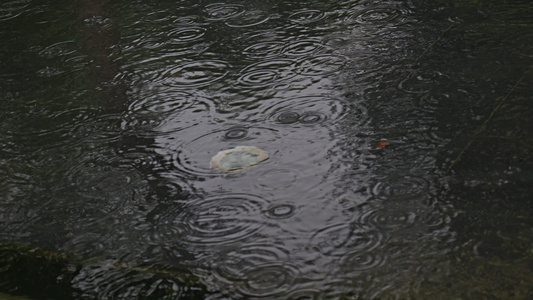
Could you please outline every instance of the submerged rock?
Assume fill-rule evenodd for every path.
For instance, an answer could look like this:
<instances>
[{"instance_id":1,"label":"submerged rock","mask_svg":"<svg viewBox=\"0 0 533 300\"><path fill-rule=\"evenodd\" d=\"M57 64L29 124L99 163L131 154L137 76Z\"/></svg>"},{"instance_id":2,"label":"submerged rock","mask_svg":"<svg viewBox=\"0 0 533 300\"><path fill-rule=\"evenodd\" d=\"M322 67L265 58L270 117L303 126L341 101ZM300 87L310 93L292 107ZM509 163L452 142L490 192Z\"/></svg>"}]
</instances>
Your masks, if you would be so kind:
<instances>
[{"instance_id":1,"label":"submerged rock","mask_svg":"<svg viewBox=\"0 0 533 300\"><path fill-rule=\"evenodd\" d=\"M211 169L227 172L231 172L238 171L250 168L265 160L269 158L269 156L267 152L259 148L252 146L239 146L232 149L220 151L211 159L210 166Z\"/></svg>"}]
</instances>

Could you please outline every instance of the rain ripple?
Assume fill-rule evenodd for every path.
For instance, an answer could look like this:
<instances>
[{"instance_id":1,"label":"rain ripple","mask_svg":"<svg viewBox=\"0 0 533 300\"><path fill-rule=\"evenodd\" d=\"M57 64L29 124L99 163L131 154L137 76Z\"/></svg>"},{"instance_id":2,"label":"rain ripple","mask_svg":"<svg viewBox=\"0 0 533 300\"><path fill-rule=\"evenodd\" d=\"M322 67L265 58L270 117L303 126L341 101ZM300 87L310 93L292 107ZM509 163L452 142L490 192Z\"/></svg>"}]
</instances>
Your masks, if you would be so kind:
<instances>
[{"instance_id":1,"label":"rain ripple","mask_svg":"<svg viewBox=\"0 0 533 300\"><path fill-rule=\"evenodd\" d=\"M294 288L293 282L295 278L297 278L299 274L298 268L288 263L276 262L268 264L258 265L243 271L243 277L246 279L243 285L238 286L238 289L243 295L251 297L261 297L274 296L282 293L284 294Z\"/></svg>"},{"instance_id":2,"label":"rain ripple","mask_svg":"<svg viewBox=\"0 0 533 300\"><path fill-rule=\"evenodd\" d=\"M298 289L288 294L286 299L295 300L317 300L322 299L324 298L320 296L324 293L321 289L317 288L308 288L306 289Z\"/></svg>"},{"instance_id":3,"label":"rain ripple","mask_svg":"<svg viewBox=\"0 0 533 300\"><path fill-rule=\"evenodd\" d=\"M360 24L369 25L384 24L389 23L393 21L397 22L397 19L405 13L398 8L390 7L382 6L384 7L372 7L356 11L347 18L348 23L351 21Z\"/></svg>"},{"instance_id":4,"label":"rain ripple","mask_svg":"<svg viewBox=\"0 0 533 300\"><path fill-rule=\"evenodd\" d=\"M443 82L443 79L448 79L448 76L444 74L437 71L432 72L428 73L415 72L411 74L401 81L398 86L400 90L410 94L424 94L429 92L437 86Z\"/></svg>"},{"instance_id":5,"label":"rain ripple","mask_svg":"<svg viewBox=\"0 0 533 300\"><path fill-rule=\"evenodd\" d=\"M66 56L77 53L76 52L76 47L75 42L71 41L64 41L62 42L56 43L46 47L45 48L40 50L38 54L42 57L48 59L56 58Z\"/></svg>"},{"instance_id":6,"label":"rain ripple","mask_svg":"<svg viewBox=\"0 0 533 300\"><path fill-rule=\"evenodd\" d=\"M153 134L152 130L156 127L159 133L169 134L183 129L183 127L191 126L190 123L194 124L199 121L202 117L207 118L212 116L214 109L214 103L208 99L206 95L199 92L191 91L184 91L181 89L173 87L164 86L148 92L145 92L135 98L128 108L128 113L122 117L121 128L126 131L135 131L136 135L146 134L151 135Z\"/></svg>"},{"instance_id":7,"label":"rain ripple","mask_svg":"<svg viewBox=\"0 0 533 300\"><path fill-rule=\"evenodd\" d=\"M206 31L204 28L200 27L187 27L185 28L178 28L174 30L172 30L168 32L168 36L171 38L173 43L188 43L193 42L199 40L204 36Z\"/></svg>"},{"instance_id":8,"label":"rain ripple","mask_svg":"<svg viewBox=\"0 0 533 300\"><path fill-rule=\"evenodd\" d=\"M246 88L259 89L279 83L280 83L297 75L297 71L295 68L294 61L286 59L275 59L258 63L248 66L240 71L241 75L238 80L238 83Z\"/></svg>"},{"instance_id":9,"label":"rain ripple","mask_svg":"<svg viewBox=\"0 0 533 300\"><path fill-rule=\"evenodd\" d=\"M187 273L179 270L159 270L155 268L123 266L117 261L108 260L84 266L77 271L72 281L73 288L84 293L77 295L82 299L189 299L197 297L199 291L202 287L195 283L195 279Z\"/></svg>"},{"instance_id":10,"label":"rain ripple","mask_svg":"<svg viewBox=\"0 0 533 300\"><path fill-rule=\"evenodd\" d=\"M385 263L385 257L379 254L372 252L362 252L358 250L354 251L351 251L343 255L340 264L343 273L351 274L348 276L353 276L353 272L358 272L372 269L377 267Z\"/></svg>"},{"instance_id":11,"label":"rain ripple","mask_svg":"<svg viewBox=\"0 0 533 300\"><path fill-rule=\"evenodd\" d=\"M187 227L183 236L183 242L191 245L202 246L212 246L231 245L237 242L245 240L257 232L267 224L263 216L263 212L267 205L267 200L258 196L249 194L213 194L204 199L191 200L176 219L185 224Z\"/></svg>"},{"instance_id":12,"label":"rain ripple","mask_svg":"<svg viewBox=\"0 0 533 300\"><path fill-rule=\"evenodd\" d=\"M291 42L287 45L281 50L282 54L289 56L301 56L314 54L321 51L325 48L323 44L318 40L310 39L304 39L302 40L298 40Z\"/></svg>"},{"instance_id":13,"label":"rain ripple","mask_svg":"<svg viewBox=\"0 0 533 300\"><path fill-rule=\"evenodd\" d=\"M273 191L276 190L283 190L288 188L292 186L301 178L302 174L295 169L283 168L278 168L274 169L271 169L259 172L257 180L255 182L256 187L261 189Z\"/></svg>"},{"instance_id":14,"label":"rain ripple","mask_svg":"<svg viewBox=\"0 0 533 300\"><path fill-rule=\"evenodd\" d=\"M5 131L3 135L11 136L15 136L20 139L24 140L26 147L38 146L40 150L60 148L67 146L72 147L84 140L74 138L84 134L83 129L85 125L99 114L98 111L91 108L73 108L55 112L33 111L26 117L12 121L15 126L12 130Z\"/></svg>"},{"instance_id":15,"label":"rain ripple","mask_svg":"<svg viewBox=\"0 0 533 300\"><path fill-rule=\"evenodd\" d=\"M356 251L362 254L373 250L382 245L384 238L383 233L372 229L368 227L363 227L353 223L337 223L319 230L312 235L310 243L311 243L311 247L325 255L336 256L342 256L348 251Z\"/></svg>"},{"instance_id":16,"label":"rain ripple","mask_svg":"<svg viewBox=\"0 0 533 300\"><path fill-rule=\"evenodd\" d=\"M213 60L200 60L196 61L185 62L172 67L159 73L156 77L162 77L161 80L164 85L186 87L203 87L208 86L213 83L220 80L226 76L230 68L229 64L223 61Z\"/></svg>"},{"instance_id":17,"label":"rain ripple","mask_svg":"<svg viewBox=\"0 0 533 300\"><path fill-rule=\"evenodd\" d=\"M158 132L163 133L165 138L172 138L172 135L203 122L209 123L214 121L216 113L214 101L206 94L198 90L184 91L183 89L174 87L162 87L150 93L142 94L130 107L130 112L126 117L123 123L123 128L136 127L135 125L148 117L150 119L155 119L158 126ZM163 138L163 134L159 137Z\"/></svg>"},{"instance_id":18,"label":"rain ripple","mask_svg":"<svg viewBox=\"0 0 533 300\"><path fill-rule=\"evenodd\" d=\"M15 1L9 1L1 4L0 7L0 22L2 21L6 21L17 17L24 13L26 11L25 9L31 2L31 0L17 0Z\"/></svg>"},{"instance_id":19,"label":"rain ripple","mask_svg":"<svg viewBox=\"0 0 533 300\"><path fill-rule=\"evenodd\" d=\"M450 100L450 95L448 94L439 94L437 95L425 94L420 97L419 105L418 106L420 110L426 113L431 113L436 112L439 104L449 102Z\"/></svg>"},{"instance_id":20,"label":"rain ripple","mask_svg":"<svg viewBox=\"0 0 533 300\"><path fill-rule=\"evenodd\" d=\"M250 58L262 58L273 57L279 55L284 44L283 42L275 41L261 41L263 42L258 42L249 46L243 50L243 54Z\"/></svg>"},{"instance_id":21,"label":"rain ripple","mask_svg":"<svg viewBox=\"0 0 533 300\"><path fill-rule=\"evenodd\" d=\"M76 227L80 224L88 225L96 223L111 217L128 203L134 196L131 189L131 183L136 180L133 174L129 174L121 170L110 170L108 167L98 166L93 162L85 162L69 169L64 179L64 185L66 188L59 192L54 202L50 202L50 206L57 206L57 210L66 212L70 215L75 215L77 219L70 224L66 220L64 221L67 225ZM78 196L73 198L74 195Z\"/></svg>"},{"instance_id":22,"label":"rain ripple","mask_svg":"<svg viewBox=\"0 0 533 300\"><path fill-rule=\"evenodd\" d=\"M151 227L143 237L146 238L148 243L154 245L159 245L165 249L167 249L169 253L173 253L173 251L167 248L176 248L175 244L180 242L183 235L186 231L186 226L181 219L176 217L183 212L185 203L175 202L167 205L161 204L161 206L157 207L147 214L147 221L151 223Z\"/></svg>"},{"instance_id":23,"label":"rain ripple","mask_svg":"<svg viewBox=\"0 0 533 300\"><path fill-rule=\"evenodd\" d=\"M387 202L386 205L376 207L374 206L369 206L363 209L360 216L357 221L362 224L371 226L382 230L393 231L410 227L417 221L419 221L419 217L417 217L416 208L412 206L412 209L403 202L399 203Z\"/></svg>"},{"instance_id":24,"label":"rain ripple","mask_svg":"<svg viewBox=\"0 0 533 300\"><path fill-rule=\"evenodd\" d=\"M290 252L284 245L276 242L260 243L247 245L230 250L222 256L219 263L215 266L213 274L217 282L221 282L225 289L230 288L247 297L264 297L277 295L281 293L285 294L287 290L291 289L293 280L298 276L300 272L298 268L288 263Z\"/></svg>"},{"instance_id":25,"label":"rain ripple","mask_svg":"<svg viewBox=\"0 0 533 300\"><path fill-rule=\"evenodd\" d=\"M266 217L270 219L284 219L292 217L296 212L296 208L295 205L289 203L285 203L283 204L278 204L270 206L265 212L264 211Z\"/></svg>"},{"instance_id":26,"label":"rain ripple","mask_svg":"<svg viewBox=\"0 0 533 300\"><path fill-rule=\"evenodd\" d=\"M351 104L342 100L325 96L307 96L300 97L267 101L263 104L264 109L258 108L262 111L262 115L267 116L268 120L275 124L282 125L293 124L310 125L319 124L323 126L328 125L333 125L343 118L349 113L355 119L359 118L363 120L366 116L366 110L364 107Z\"/></svg>"},{"instance_id":27,"label":"rain ripple","mask_svg":"<svg viewBox=\"0 0 533 300\"><path fill-rule=\"evenodd\" d=\"M322 11L318 10L308 9L304 9L293 13L288 17L291 22L299 24L308 24L316 22L324 18L326 16L325 15Z\"/></svg>"},{"instance_id":28,"label":"rain ripple","mask_svg":"<svg viewBox=\"0 0 533 300\"><path fill-rule=\"evenodd\" d=\"M214 20L216 21L225 20L236 17L243 14L245 12L245 8L241 5L236 4L218 3L212 3L214 4L207 5L204 10L208 17L208 20Z\"/></svg>"},{"instance_id":29,"label":"rain ripple","mask_svg":"<svg viewBox=\"0 0 533 300\"><path fill-rule=\"evenodd\" d=\"M243 14L238 17L229 19L225 23L228 27L238 28L253 27L264 23L270 20L270 16L268 12L256 9L257 10L248 10Z\"/></svg>"},{"instance_id":30,"label":"rain ripple","mask_svg":"<svg viewBox=\"0 0 533 300\"><path fill-rule=\"evenodd\" d=\"M200 97L195 94L183 91L177 91L173 89L163 88L150 95L151 94L146 94L141 98L130 105L128 110L132 113L140 113L144 112L155 113L163 113L163 114L176 112L178 113L184 110L190 109L198 102Z\"/></svg>"},{"instance_id":31,"label":"rain ripple","mask_svg":"<svg viewBox=\"0 0 533 300\"><path fill-rule=\"evenodd\" d=\"M409 200L423 198L430 194L430 185L428 181L422 177L408 176L393 176L380 180L373 188L373 194L378 198L384 200Z\"/></svg>"}]
</instances>

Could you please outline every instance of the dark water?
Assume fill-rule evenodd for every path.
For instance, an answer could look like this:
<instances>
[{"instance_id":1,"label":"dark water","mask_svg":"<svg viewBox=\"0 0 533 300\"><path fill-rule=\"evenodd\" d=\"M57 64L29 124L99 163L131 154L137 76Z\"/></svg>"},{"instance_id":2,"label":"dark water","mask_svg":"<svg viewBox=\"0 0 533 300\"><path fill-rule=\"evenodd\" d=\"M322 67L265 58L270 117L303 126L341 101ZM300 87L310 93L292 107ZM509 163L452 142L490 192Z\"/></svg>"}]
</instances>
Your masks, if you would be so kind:
<instances>
[{"instance_id":1,"label":"dark water","mask_svg":"<svg viewBox=\"0 0 533 300\"><path fill-rule=\"evenodd\" d=\"M61 299L370 299L526 299L533 298L532 164L533 4L529 1L190 1L47 1L15 0L0 3L0 241L1 245L0 292ZM28 285L13 278L42 278L38 272L15 268L16 257L27 247L48 252L28 251L43 259L68 254L67 270L49 283L66 285L68 289ZM208 168L210 160L217 152L242 145L259 147L269 152L271 158L252 169L226 174Z\"/></svg>"}]
</instances>

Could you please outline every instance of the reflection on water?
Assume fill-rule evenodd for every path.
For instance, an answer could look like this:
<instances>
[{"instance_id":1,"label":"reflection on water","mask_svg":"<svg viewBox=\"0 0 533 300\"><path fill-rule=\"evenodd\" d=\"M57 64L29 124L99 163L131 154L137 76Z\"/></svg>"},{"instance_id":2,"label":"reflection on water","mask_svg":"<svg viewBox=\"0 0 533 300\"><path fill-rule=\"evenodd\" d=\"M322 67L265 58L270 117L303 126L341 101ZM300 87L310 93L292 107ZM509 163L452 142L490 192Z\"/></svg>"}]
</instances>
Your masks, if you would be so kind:
<instances>
[{"instance_id":1,"label":"reflection on water","mask_svg":"<svg viewBox=\"0 0 533 300\"><path fill-rule=\"evenodd\" d=\"M530 98L532 81L530 33L532 5L525 1L387 1L288 1L178 2L174 3L79 1L80 10L63 3L46 4L15 0L0 4L1 39L0 110L0 227L1 261L9 264L0 274L23 273L13 257L31 257L24 245L51 250L40 258L69 266L61 277L71 297L133 299L427 299L527 298L533 294L531 215L526 208L531 205L531 131L525 122L531 118ZM255 146L267 151L270 157L255 168L225 174L211 169L208 163L217 152L239 146ZM1 292L42 297L42 293L10 279L0 283Z\"/></svg>"}]
</instances>

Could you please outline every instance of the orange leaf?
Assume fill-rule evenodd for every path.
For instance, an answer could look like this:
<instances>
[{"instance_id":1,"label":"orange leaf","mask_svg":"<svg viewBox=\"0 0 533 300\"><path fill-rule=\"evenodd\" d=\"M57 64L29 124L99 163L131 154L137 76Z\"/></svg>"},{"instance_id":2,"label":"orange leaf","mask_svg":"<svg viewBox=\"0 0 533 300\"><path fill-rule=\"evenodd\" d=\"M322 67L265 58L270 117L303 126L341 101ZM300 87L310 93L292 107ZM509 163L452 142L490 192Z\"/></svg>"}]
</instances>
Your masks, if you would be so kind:
<instances>
[{"instance_id":1,"label":"orange leaf","mask_svg":"<svg viewBox=\"0 0 533 300\"><path fill-rule=\"evenodd\" d=\"M386 141L379 141L381 142L377 142L375 145L375 147L379 148L383 148L389 145L390 145L390 143Z\"/></svg>"}]
</instances>

